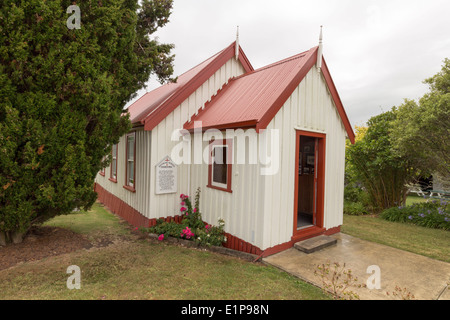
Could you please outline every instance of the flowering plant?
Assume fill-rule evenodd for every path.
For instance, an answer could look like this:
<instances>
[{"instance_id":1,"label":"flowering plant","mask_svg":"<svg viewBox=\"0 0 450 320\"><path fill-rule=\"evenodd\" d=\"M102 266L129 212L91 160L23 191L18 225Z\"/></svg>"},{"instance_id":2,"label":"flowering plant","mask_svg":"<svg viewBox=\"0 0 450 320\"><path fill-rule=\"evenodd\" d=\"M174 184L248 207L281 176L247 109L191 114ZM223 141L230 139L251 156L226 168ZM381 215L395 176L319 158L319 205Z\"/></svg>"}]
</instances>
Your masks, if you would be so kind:
<instances>
[{"instance_id":1,"label":"flowering plant","mask_svg":"<svg viewBox=\"0 0 450 320\"><path fill-rule=\"evenodd\" d=\"M443 199L439 200L435 200L421 203L415 203L409 206L404 206L394 207L384 210L379 217L389 221L408 222L418 225L431 228L437 228L446 230L450 230L450 207L447 201Z\"/></svg>"},{"instance_id":2,"label":"flowering plant","mask_svg":"<svg viewBox=\"0 0 450 320\"><path fill-rule=\"evenodd\" d=\"M190 228L186 226L186 228L180 233L180 237L183 238L185 237L186 239L190 239L190 238L195 236L195 235L191 230Z\"/></svg>"},{"instance_id":3,"label":"flowering plant","mask_svg":"<svg viewBox=\"0 0 450 320\"><path fill-rule=\"evenodd\" d=\"M210 225L203 222L199 208L200 190L198 187L193 207L190 197L185 194L180 194L180 211L182 215L181 223L172 222L168 222L162 219L158 219L156 225L147 229L149 232L159 234L158 240L162 241L167 236L190 240L202 245L210 246L212 245L219 246L226 241L226 237L224 235L224 228L225 224L224 220L219 218L219 226Z\"/></svg>"}]
</instances>

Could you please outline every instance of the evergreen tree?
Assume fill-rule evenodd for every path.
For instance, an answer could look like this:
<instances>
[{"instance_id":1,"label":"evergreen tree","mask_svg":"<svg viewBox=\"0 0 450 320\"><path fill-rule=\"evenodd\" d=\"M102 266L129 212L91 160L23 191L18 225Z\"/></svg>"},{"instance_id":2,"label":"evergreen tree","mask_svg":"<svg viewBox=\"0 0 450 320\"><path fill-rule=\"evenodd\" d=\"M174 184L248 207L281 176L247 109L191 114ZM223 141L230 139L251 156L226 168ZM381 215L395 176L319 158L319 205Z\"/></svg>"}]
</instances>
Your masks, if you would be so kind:
<instances>
[{"instance_id":1,"label":"evergreen tree","mask_svg":"<svg viewBox=\"0 0 450 320\"><path fill-rule=\"evenodd\" d=\"M172 9L172 0L109 0L105 1L39 0L2 0L0 7L0 243L16 238L18 242L31 224L44 221L56 215L70 213L75 208L88 209L96 200L93 184L97 172L108 163L112 145L131 128L127 115L123 115L123 107L153 74L163 83L172 79L174 57L171 53L173 45L160 43L149 36L167 23ZM79 29L69 27L77 18L72 11L66 12L71 4L79 7Z\"/></svg>"}]
</instances>

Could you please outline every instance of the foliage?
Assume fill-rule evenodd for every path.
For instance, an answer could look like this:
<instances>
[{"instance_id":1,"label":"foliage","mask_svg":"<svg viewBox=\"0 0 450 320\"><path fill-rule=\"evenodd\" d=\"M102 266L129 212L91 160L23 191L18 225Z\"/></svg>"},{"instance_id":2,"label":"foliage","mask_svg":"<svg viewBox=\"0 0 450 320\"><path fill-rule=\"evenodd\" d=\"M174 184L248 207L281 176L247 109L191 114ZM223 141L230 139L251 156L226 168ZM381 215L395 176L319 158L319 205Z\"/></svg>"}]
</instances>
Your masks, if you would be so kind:
<instances>
[{"instance_id":1,"label":"foliage","mask_svg":"<svg viewBox=\"0 0 450 320\"><path fill-rule=\"evenodd\" d=\"M389 133L392 126L392 121L396 119L397 114L394 109L371 118L368 122L368 127L363 136L353 145L347 147L346 157L347 167L347 179L351 178L350 182L354 184L356 180L361 185L361 189L367 194L367 204L375 211L403 204L406 198L407 190L405 184L417 178L418 172L410 164L407 158L402 157L396 154L392 151Z\"/></svg>"},{"instance_id":2,"label":"foliage","mask_svg":"<svg viewBox=\"0 0 450 320\"><path fill-rule=\"evenodd\" d=\"M411 223L421 226L446 230L450 230L450 206L446 200L435 200L431 201L419 203L414 203L409 206L404 206L394 207L384 210L380 215L380 217L388 221Z\"/></svg>"},{"instance_id":3,"label":"foliage","mask_svg":"<svg viewBox=\"0 0 450 320\"><path fill-rule=\"evenodd\" d=\"M329 262L317 266L314 275L321 278L323 289L330 292L336 300L359 300L359 295L348 289L352 287L360 288L365 285L358 284L358 278L352 274L351 269L345 269L345 263L342 265L336 262L331 265Z\"/></svg>"},{"instance_id":4,"label":"foliage","mask_svg":"<svg viewBox=\"0 0 450 320\"><path fill-rule=\"evenodd\" d=\"M160 235L161 240L168 236L172 237L185 239L194 241L200 245L213 246L220 246L226 241L226 237L224 235L224 221L220 218L218 226L203 223L199 209L200 189L199 187L196 192L194 208L188 195L180 194L181 203L180 201L182 216L181 223L171 222L167 222L162 219L158 219L156 226L148 228L141 228L142 231L153 233Z\"/></svg>"},{"instance_id":5,"label":"foliage","mask_svg":"<svg viewBox=\"0 0 450 320\"><path fill-rule=\"evenodd\" d=\"M404 300L415 300L415 296L406 288L405 287L401 288L400 286L396 285L394 291L390 293L389 292L385 292L387 296L391 296L395 299Z\"/></svg>"},{"instance_id":6,"label":"foliage","mask_svg":"<svg viewBox=\"0 0 450 320\"><path fill-rule=\"evenodd\" d=\"M343 213L349 215L355 215L357 216L362 215L369 214L369 212L365 206L360 202L358 202L344 201L344 206Z\"/></svg>"},{"instance_id":7,"label":"foliage","mask_svg":"<svg viewBox=\"0 0 450 320\"><path fill-rule=\"evenodd\" d=\"M68 29L66 22L70 16L66 11L73 2L68 0L54 0L50 1L32 0L26 1L4 0L0 8L0 235L25 232L32 223L42 222L56 215L70 213L75 208L89 209L97 197L93 190L94 179L98 171L108 164L111 147L130 127L129 118L122 115L124 106L148 80L151 74L155 74L161 82L169 80L173 70L173 56L170 52L174 45L159 43L148 36L158 28L166 24L172 7L172 0L137 1L133 0L87 1L77 2L81 13L81 29Z\"/></svg>"},{"instance_id":8,"label":"foliage","mask_svg":"<svg viewBox=\"0 0 450 320\"><path fill-rule=\"evenodd\" d=\"M419 168L424 172L424 176L437 173L446 180L450 180L450 141L448 138L450 135L450 59L445 59L441 71L432 77L423 82L429 85L429 90L418 102L411 100L407 100L397 109L398 116L393 123L391 130L392 141L395 152L403 157L407 157L415 167Z\"/></svg>"}]
</instances>

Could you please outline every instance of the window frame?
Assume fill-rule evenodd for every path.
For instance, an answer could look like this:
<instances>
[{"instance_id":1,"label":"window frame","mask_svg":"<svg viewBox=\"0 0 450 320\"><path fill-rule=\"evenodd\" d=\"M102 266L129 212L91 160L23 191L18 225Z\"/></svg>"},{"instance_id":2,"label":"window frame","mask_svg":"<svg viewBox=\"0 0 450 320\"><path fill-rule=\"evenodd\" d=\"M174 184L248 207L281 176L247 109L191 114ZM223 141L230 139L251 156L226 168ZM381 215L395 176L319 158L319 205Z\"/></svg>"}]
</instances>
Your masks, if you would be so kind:
<instances>
[{"instance_id":1,"label":"window frame","mask_svg":"<svg viewBox=\"0 0 450 320\"><path fill-rule=\"evenodd\" d=\"M125 140L126 144L125 153L125 184L123 187L128 190L132 192L136 192L136 140L136 136L135 132L131 132L126 135L126 139ZM133 160L132 158L133 166L133 181L131 184L129 181L129 174L128 170L130 159L128 156L129 141L129 137L133 137Z\"/></svg>"},{"instance_id":2,"label":"window frame","mask_svg":"<svg viewBox=\"0 0 450 320\"><path fill-rule=\"evenodd\" d=\"M111 157L110 171L110 175L109 180L115 183L117 183L118 162L118 149L119 143L115 144L113 144L111 152ZM115 175L113 175L113 163L115 160ZM116 153L114 157L114 154L114 146L116 146Z\"/></svg>"},{"instance_id":3,"label":"window frame","mask_svg":"<svg viewBox=\"0 0 450 320\"><path fill-rule=\"evenodd\" d=\"M232 193L232 177L233 143L233 139L224 139L222 140L215 140L210 142L209 147L209 153L208 176L208 182L207 187L210 188L227 192ZM227 167L226 183L224 184L217 182L213 181L214 167L213 169L214 163L214 148L219 147L227 147L227 155L226 163Z\"/></svg>"}]
</instances>

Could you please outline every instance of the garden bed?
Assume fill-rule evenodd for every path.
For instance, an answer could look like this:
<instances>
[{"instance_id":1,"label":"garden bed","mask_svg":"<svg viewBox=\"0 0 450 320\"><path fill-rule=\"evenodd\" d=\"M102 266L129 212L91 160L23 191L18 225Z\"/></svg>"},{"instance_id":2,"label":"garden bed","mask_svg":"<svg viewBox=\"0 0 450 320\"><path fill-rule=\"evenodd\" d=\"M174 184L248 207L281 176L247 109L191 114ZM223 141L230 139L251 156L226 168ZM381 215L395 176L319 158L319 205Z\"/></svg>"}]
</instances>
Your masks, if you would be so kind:
<instances>
[{"instance_id":1,"label":"garden bed","mask_svg":"<svg viewBox=\"0 0 450 320\"><path fill-rule=\"evenodd\" d=\"M202 245L196 242L189 240L173 237L165 237L163 241L158 239L160 235L152 233L147 233L146 231L145 235L150 239L155 240L162 242L166 242L192 248L196 248L204 250L208 250L214 252L236 257L251 262L255 262L260 260L260 256L252 254L231 249L219 246L210 246Z\"/></svg>"}]
</instances>

